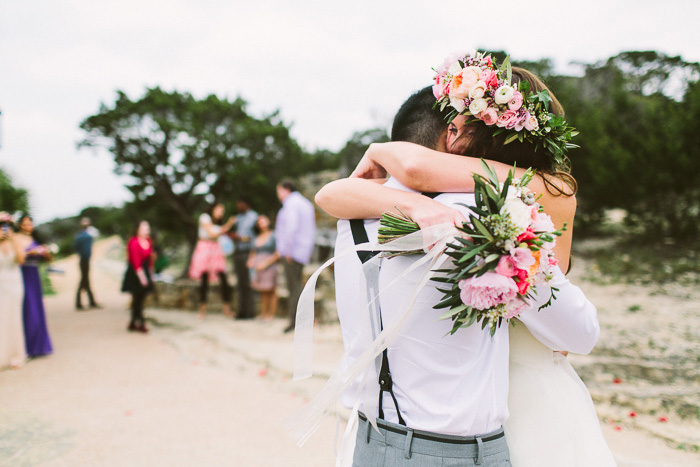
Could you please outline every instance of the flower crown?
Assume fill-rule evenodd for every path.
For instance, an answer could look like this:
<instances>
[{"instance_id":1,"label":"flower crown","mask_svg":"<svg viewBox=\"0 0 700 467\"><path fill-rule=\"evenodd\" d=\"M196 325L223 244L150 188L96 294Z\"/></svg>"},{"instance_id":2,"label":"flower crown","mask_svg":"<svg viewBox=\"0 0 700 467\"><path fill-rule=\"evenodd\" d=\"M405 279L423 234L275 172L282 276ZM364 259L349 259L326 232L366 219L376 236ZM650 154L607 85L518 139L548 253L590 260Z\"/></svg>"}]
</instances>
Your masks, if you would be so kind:
<instances>
[{"instance_id":1,"label":"flower crown","mask_svg":"<svg viewBox=\"0 0 700 467\"><path fill-rule=\"evenodd\" d=\"M536 144L536 150L541 144L547 154L558 164L563 164L566 151L579 146L568 142L579 133L561 117L549 112L549 105L552 100L547 89L537 93L530 91L530 83L521 80L516 86L511 85L512 70L508 56L499 68L494 59L482 52L452 53L436 71L433 93L437 100L436 104L442 112L448 105L453 109L448 114L448 121L452 121L458 114L472 116L466 123L482 121L485 125L498 127L493 136L507 132L504 145L514 141L529 141Z\"/></svg>"}]
</instances>

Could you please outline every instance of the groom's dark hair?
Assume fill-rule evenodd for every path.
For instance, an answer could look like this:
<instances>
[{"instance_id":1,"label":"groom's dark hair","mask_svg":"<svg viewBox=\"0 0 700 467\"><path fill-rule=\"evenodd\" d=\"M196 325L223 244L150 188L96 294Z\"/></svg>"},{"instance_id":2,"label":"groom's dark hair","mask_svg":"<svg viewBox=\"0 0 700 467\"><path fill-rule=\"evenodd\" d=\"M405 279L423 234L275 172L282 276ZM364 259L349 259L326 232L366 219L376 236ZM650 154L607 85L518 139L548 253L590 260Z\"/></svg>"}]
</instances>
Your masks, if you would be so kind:
<instances>
[{"instance_id":1,"label":"groom's dark hair","mask_svg":"<svg viewBox=\"0 0 700 467\"><path fill-rule=\"evenodd\" d=\"M433 108L436 101L432 91L432 87L428 86L411 95L401 106L394 119L391 132L391 140L415 143L432 149L436 148L439 137L447 127L446 112L442 112L437 108Z\"/></svg>"}]
</instances>

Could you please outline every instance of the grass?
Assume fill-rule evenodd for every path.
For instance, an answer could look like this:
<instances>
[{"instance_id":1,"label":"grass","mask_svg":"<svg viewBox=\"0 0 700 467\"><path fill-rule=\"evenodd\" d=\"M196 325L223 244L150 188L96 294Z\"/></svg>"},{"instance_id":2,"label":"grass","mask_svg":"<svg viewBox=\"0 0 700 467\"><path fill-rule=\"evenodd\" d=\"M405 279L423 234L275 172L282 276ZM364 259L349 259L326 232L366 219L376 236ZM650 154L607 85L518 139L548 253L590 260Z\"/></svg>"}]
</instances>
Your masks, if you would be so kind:
<instances>
[{"instance_id":1,"label":"grass","mask_svg":"<svg viewBox=\"0 0 700 467\"><path fill-rule=\"evenodd\" d=\"M675 282L684 285L692 286L700 284L700 244L688 244L682 245L671 242L654 242L637 239L627 239L618 237L604 247L588 249L573 254L595 262L588 276L590 280L596 283L608 284L612 283L661 284ZM632 305L628 311L633 312L641 310L641 305Z\"/></svg>"}]
</instances>

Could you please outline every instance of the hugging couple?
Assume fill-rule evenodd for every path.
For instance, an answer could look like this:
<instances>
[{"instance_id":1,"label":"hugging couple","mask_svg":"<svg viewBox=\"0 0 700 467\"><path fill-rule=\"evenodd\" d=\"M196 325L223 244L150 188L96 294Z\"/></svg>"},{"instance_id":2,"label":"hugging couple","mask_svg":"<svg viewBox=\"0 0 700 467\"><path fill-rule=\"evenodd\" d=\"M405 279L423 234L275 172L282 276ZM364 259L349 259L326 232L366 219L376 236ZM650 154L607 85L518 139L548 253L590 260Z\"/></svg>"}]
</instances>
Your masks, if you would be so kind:
<instances>
[{"instance_id":1,"label":"hugging couple","mask_svg":"<svg viewBox=\"0 0 700 467\"><path fill-rule=\"evenodd\" d=\"M497 65L491 56L474 51L450 55L437 71L434 84L411 95L396 113L391 133L392 142L371 145L350 178L330 182L315 195L318 206L339 220L335 266L336 300L345 349L339 380L371 346L378 331L368 332L368 321L380 329L397 329L385 350L366 362L374 371L348 377L339 400L353 412L340 462L360 466L439 466L448 465L517 466L615 466L611 452L604 440L589 392L566 359L567 352L586 354L594 348L600 333L596 309L579 288L567 280L576 202L576 183L569 171L566 138L554 138L546 127L563 123L563 108L539 78L523 68ZM443 297L434 281L421 281L432 265L415 266L421 257L407 255L381 259L366 251L354 251L357 244L377 242L379 218L384 212L404 213L423 229L444 223L460 226L469 217L469 206L475 206L473 173L483 173L481 157L494 167L502 182L514 165L517 178L530 166L538 171L529 186L557 228L569 225L553 249L558 263L551 281L537 288L526 310L520 314L514 326L503 324L494 333L476 324L451 333L452 321L438 319L441 313L433 308ZM532 105L533 95L546 102L546 113ZM558 290L549 307L538 309L550 298L550 288ZM407 320L400 319L408 306L412 307ZM409 295L415 298L413 305L406 305Z\"/></svg>"}]
</instances>

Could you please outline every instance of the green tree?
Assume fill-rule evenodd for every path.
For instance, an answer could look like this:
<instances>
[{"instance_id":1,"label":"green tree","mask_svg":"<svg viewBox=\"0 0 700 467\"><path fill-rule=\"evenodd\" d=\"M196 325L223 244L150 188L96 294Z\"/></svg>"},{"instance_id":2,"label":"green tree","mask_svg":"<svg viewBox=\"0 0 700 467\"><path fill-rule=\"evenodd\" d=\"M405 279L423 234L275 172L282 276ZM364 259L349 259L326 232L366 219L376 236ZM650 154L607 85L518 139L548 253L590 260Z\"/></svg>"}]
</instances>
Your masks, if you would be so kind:
<instances>
[{"instance_id":1,"label":"green tree","mask_svg":"<svg viewBox=\"0 0 700 467\"><path fill-rule=\"evenodd\" d=\"M10 176L0 168L0 210L6 211L11 213L18 211L28 211L29 209L28 192L24 189L13 185Z\"/></svg>"},{"instance_id":2,"label":"green tree","mask_svg":"<svg viewBox=\"0 0 700 467\"><path fill-rule=\"evenodd\" d=\"M693 123L698 117L697 83L700 67L697 63L684 62L680 57L671 57L655 52L625 52L602 62L587 66L583 77L559 79L560 88L555 90L567 111L567 119L582 132L576 141L582 148L571 153L574 174L580 183L580 209L592 219L598 219L605 208L622 208L627 210L630 223L649 233L685 239L698 233L700 197L700 151Z\"/></svg>"},{"instance_id":3,"label":"green tree","mask_svg":"<svg viewBox=\"0 0 700 467\"><path fill-rule=\"evenodd\" d=\"M369 130L355 132L342 149L336 154L341 165L341 177L348 176L354 169L357 165L368 148L370 144L375 143L388 142L390 139L385 128L374 128Z\"/></svg>"},{"instance_id":4,"label":"green tree","mask_svg":"<svg viewBox=\"0 0 700 467\"><path fill-rule=\"evenodd\" d=\"M99 112L87 118L79 125L87 134L78 147L105 146L114 156L116 174L129 176L127 188L133 192L138 211L161 231L186 240L193 249L197 236L196 217L214 198L231 206L238 196L245 195L251 198L255 207L264 212L271 211L278 206L273 185L282 178L298 176L308 171L325 169L330 161L323 160L323 154L307 155L290 134L289 128L276 112L258 119L247 113L247 102L240 98L233 100L210 95L198 100L189 93L167 92L157 87L148 90L139 100L132 100L120 90L113 105L101 105Z\"/></svg>"}]
</instances>

